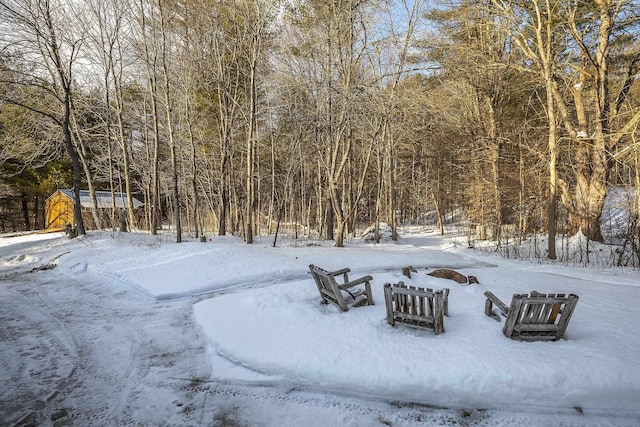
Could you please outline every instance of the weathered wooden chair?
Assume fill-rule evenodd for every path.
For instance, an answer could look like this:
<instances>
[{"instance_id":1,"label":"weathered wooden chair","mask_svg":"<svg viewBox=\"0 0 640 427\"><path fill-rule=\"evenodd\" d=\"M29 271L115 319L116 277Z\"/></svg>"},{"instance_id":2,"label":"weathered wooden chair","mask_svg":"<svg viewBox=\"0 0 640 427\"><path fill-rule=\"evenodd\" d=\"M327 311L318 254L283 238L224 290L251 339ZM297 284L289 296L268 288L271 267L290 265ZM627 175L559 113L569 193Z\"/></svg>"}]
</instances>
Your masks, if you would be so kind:
<instances>
[{"instance_id":1,"label":"weathered wooden chair","mask_svg":"<svg viewBox=\"0 0 640 427\"><path fill-rule=\"evenodd\" d=\"M402 281L397 284L393 284L388 283L384 285L384 290L387 318L388 323L393 326L397 322L415 328L433 330L435 334L441 334L444 330L444 316L448 314L448 297L449 289L435 290L427 288L413 287L407 287Z\"/></svg>"},{"instance_id":2,"label":"weathered wooden chair","mask_svg":"<svg viewBox=\"0 0 640 427\"><path fill-rule=\"evenodd\" d=\"M328 303L332 303L338 306L343 311L347 311L349 306L356 307L366 305L374 305L370 282L374 279L369 275L350 281L348 275L351 269L345 268L331 272L323 269L312 264L309 267L310 273L314 279L321 297L324 304ZM342 276L343 283L339 284L336 279L337 276ZM360 285L364 285L364 287L355 288Z\"/></svg>"},{"instance_id":3,"label":"weathered wooden chair","mask_svg":"<svg viewBox=\"0 0 640 427\"><path fill-rule=\"evenodd\" d=\"M530 341L544 340L555 341L563 338L569 322L579 298L577 295L571 294L543 294L533 291L530 295L524 294L514 294L509 308L491 292L487 290L484 294L487 299L485 305L485 315L500 319L493 310L494 304L506 318L503 330L504 335L515 340Z\"/></svg>"}]
</instances>

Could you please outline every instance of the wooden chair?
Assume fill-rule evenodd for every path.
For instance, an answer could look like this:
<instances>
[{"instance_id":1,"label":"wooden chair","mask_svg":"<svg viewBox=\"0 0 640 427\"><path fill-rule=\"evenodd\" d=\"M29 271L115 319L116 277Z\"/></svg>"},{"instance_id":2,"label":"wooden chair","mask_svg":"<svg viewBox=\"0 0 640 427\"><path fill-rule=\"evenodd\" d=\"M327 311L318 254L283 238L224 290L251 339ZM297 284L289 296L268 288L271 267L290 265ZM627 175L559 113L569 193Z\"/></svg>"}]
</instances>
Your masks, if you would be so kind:
<instances>
[{"instance_id":1,"label":"wooden chair","mask_svg":"<svg viewBox=\"0 0 640 427\"><path fill-rule=\"evenodd\" d=\"M436 335L444 332L444 316L448 314L448 297L449 289L435 290L427 288L413 287L408 287L402 282L393 285L388 283L384 285L384 290L387 318L387 322L393 326L397 322L415 328L433 330Z\"/></svg>"},{"instance_id":2,"label":"wooden chair","mask_svg":"<svg viewBox=\"0 0 640 427\"><path fill-rule=\"evenodd\" d=\"M502 301L489 291L484 293L487 299L485 305L485 314L501 320L492 309L494 304L506 318L503 330L504 335L515 340L530 341L544 340L555 341L563 338L569 322L579 298L577 295L571 294L567 296L563 294L543 294L533 291L530 295L524 294L514 294L509 308Z\"/></svg>"},{"instance_id":3,"label":"wooden chair","mask_svg":"<svg viewBox=\"0 0 640 427\"><path fill-rule=\"evenodd\" d=\"M332 303L338 306L343 311L347 311L349 306L355 307L366 305L374 305L370 282L374 279L369 275L350 281L348 275L351 269L345 268L331 272L323 269L312 264L309 267L310 273L314 279L323 303ZM336 280L336 276L342 276L342 282L340 285ZM364 285L364 288L355 288L359 285Z\"/></svg>"}]
</instances>

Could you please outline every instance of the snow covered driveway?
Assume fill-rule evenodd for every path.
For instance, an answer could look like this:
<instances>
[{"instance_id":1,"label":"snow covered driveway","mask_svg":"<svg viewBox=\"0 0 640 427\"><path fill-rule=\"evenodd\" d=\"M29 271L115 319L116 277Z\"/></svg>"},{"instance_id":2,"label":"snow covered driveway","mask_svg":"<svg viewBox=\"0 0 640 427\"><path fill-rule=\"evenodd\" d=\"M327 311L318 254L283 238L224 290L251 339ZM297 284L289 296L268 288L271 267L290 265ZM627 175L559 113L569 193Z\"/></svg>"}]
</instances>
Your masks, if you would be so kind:
<instances>
[{"instance_id":1,"label":"snow covered driveway","mask_svg":"<svg viewBox=\"0 0 640 427\"><path fill-rule=\"evenodd\" d=\"M0 419L6 422L42 424L51 421L72 420L75 425L113 425L132 424L142 420L146 423L158 425L165 423L198 423L203 420L201 386L187 379L208 377L209 371L201 340L191 320L191 302L187 300L157 302L147 296L125 288L121 285L80 280L48 270L13 275L4 278L0 291L0 338L0 381L3 385L0 394Z\"/></svg>"}]
</instances>

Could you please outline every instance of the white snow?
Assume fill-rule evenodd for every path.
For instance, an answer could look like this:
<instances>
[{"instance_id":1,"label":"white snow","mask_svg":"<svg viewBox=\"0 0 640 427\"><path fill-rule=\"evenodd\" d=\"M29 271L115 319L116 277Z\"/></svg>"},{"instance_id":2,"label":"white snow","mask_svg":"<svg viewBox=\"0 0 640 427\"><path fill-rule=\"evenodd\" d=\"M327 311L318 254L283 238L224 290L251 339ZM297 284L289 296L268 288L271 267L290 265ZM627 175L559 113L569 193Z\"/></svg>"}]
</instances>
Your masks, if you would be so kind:
<instances>
[{"instance_id":1,"label":"white snow","mask_svg":"<svg viewBox=\"0 0 640 427\"><path fill-rule=\"evenodd\" d=\"M585 131L582 130L577 132L577 137L580 138L588 138L588 135L586 131Z\"/></svg>"},{"instance_id":2,"label":"white snow","mask_svg":"<svg viewBox=\"0 0 640 427\"><path fill-rule=\"evenodd\" d=\"M236 237L212 237L207 242L191 241L175 244L170 233L156 236L140 233L92 233L70 241L58 234L0 238L0 289L13 286L14 277L51 262L57 267L32 275L34 287L50 273L80 281L95 281L97 292L104 287L148 304L158 316L162 315L161 304L188 303L203 345L208 363L206 378L192 378L243 392L255 397L234 402L235 425L492 425L640 425L640 337L636 326L640 323L640 283L637 270L597 269L511 261L469 249L433 232L406 229L398 242L371 244L355 238L343 248L332 247L329 242L279 239L275 249L266 237L249 246ZM484 315L484 291L490 290L508 305L512 294L533 291L577 294L580 298L564 339L557 342L517 342L502 335L502 324ZM445 317L445 334L387 325L382 285L400 280L420 286L449 289L449 317ZM331 305L322 305L316 286L307 272L310 263L332 270L349 266L352 278L371 273L375 305L342 311ZM425 274L440 266L478 277L480 284L461 285L453 281L431 277ZM163 408L171 398L163 389L148 397L150 407ZM171 341L180 342L179 329L166 330L166 354L172 354ZM129 421L147 425L149 412L137 407ZM411 279L401 275L404 266L416 267ZM12 372L0 374L1 383L10 384ZM9 386L0 393L0 403L12 394ZM5 304L21 304L0 298L0 315ZM25 368L36 372L38 361ZM172 425L181 423L172 412ZM98 332L106 337L119 331Z\"/></svg>"}]
</instances>

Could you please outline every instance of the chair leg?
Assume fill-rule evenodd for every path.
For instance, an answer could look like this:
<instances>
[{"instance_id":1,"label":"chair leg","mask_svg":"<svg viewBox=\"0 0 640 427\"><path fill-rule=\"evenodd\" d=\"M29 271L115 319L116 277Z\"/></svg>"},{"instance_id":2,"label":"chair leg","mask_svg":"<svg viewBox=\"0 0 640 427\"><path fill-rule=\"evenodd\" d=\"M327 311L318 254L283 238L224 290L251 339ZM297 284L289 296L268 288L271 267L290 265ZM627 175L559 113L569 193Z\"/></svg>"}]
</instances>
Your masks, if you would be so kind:
<instances>
[{"instance_id":1,"label":"chair leg","mask_svg":"<svg viewBox=\"0 0 640 427\"><path fill-rule=\"evenodd\" d=\"M365 291L367 298L367 305L374 305L374 302L372 294L370 282L366 281L368 282L365 282Z\"/></svg>"},{"instance_id":2,"label":"chair leg","mask_svg":"<svg viewBox=\"0 0 640 427\"><path fill-rule=\"evenodd\" d=\"M384 292L386 308L386 313L387 323L393 326L395 324L395 320L393 314L393 295L391 285L389 282L384 285Z\"/></svg>"},{"instance_id":3,"label":"chair leg","mask_svg":"<svg viewBox=\"0 0 640 427\"><path fill-rule=\"evenodd\" d=\"M484 311L486 316L492 317L493 313L493 304L491 300L490 299L486 299L485 304L485 309Z\"/></svg>"}]
</instances>

